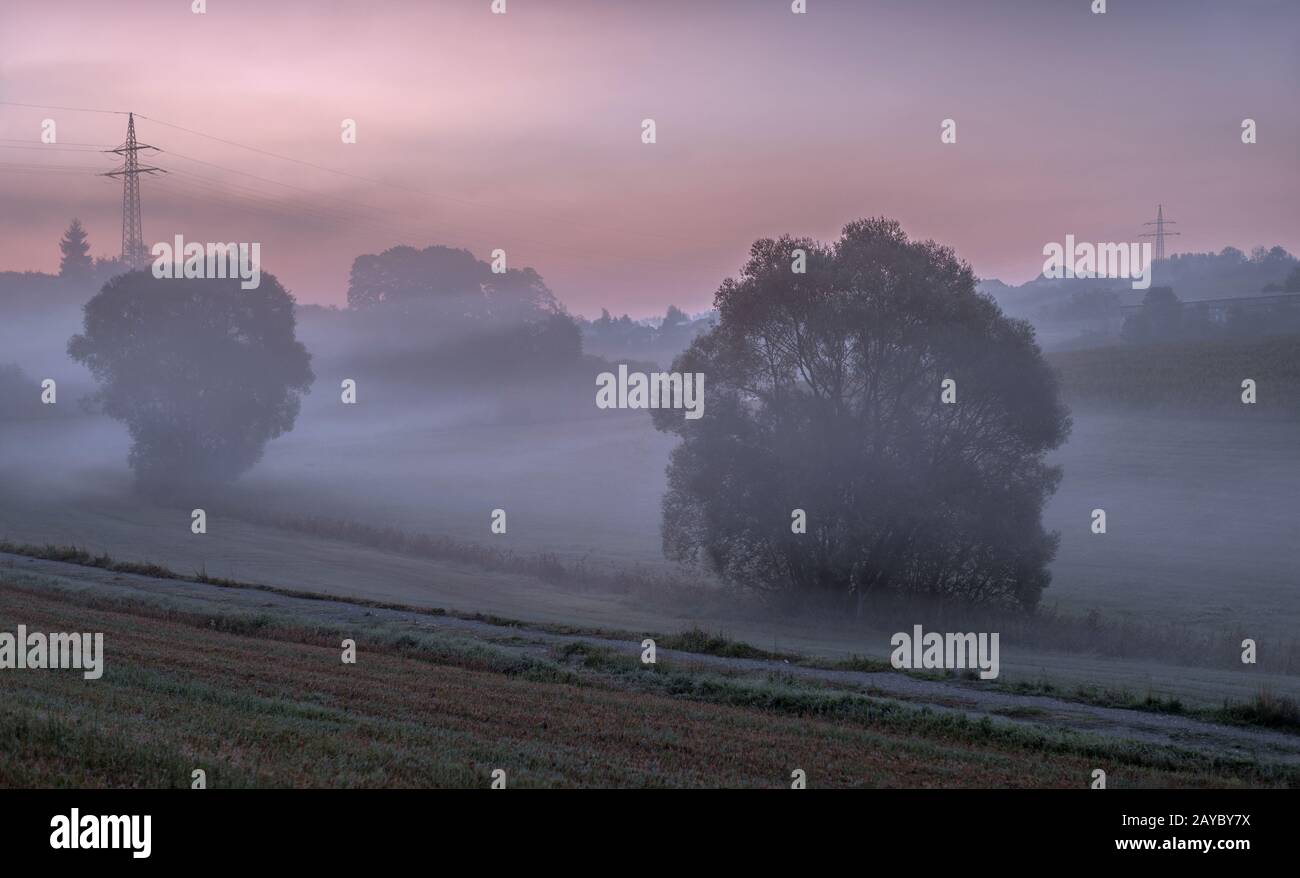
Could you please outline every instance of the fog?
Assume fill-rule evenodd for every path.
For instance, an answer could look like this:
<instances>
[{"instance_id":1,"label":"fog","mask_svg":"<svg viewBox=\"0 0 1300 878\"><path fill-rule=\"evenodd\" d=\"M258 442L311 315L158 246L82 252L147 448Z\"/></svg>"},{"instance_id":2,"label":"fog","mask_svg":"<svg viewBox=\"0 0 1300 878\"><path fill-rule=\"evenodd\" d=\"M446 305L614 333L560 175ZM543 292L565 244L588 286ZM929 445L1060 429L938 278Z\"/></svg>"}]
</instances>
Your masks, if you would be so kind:
<instances>
[{"instance_id":1,"label":"fog","mask_svg":"<svg viewBox=\"0 0 1300 878\"><path fill-rule=\"evenodd\" d=\"M481 360L459 369L436 352L459 340L423 340L409 327L349 328L341 314L307 308L299 314L298 335L311 353L316 378L291 431L269 443L259 463L231 484L157 501L138 494L127 458L132 444L126 426L96 411L87 398L96 385L65 352L68 336L80 328L66 307L15 309L0 325L0 363L17 363L31 382L32 405L10 411L0 425L0 538L17 543L77 545L115 557L276 586L498 613L516 618L628 629L670 627L691 621L724 631L868 654L879 645L860 630L890 621L867 618L851 631L722 584L708 571L666 561L660 539L666 465L678 438L656 430L645 411L602 411L594 405L595 375L611 362L588 355L535 367L483 369ZM1073 433L1049 459L1063 468L1061 484L1044 509L1044 525L1061 536L1040 611L1121 625L1168 626L1214 638L1258 637L1294 653L1300 606L1294 577L1300 558L1294 523L1300 510L1300 431L1294 418L1189 410L1146 411L1094 399L1073 406ZM529 557L553 556L580 577L538 577L455 559L414 557L309 531L306 519L326 519L451 539ZM36 405L45 376L60 382L57 405ZM190 509L206 509L208 534L190 534ZM508 513L507 533L492 533L491 514L498 508ZM357 404L341 403L341 381L356 380ZM1107 533L1090 530L1092 509L1107 511ZM1046 669L1054 660L1036 652L1031 660ZM631 589L619 575L633 573L640 585ZM1123 660L1126 648L1111 645L1108 654ZM655 593L656 576L674 587Z\"/></svg>"}]
</instances>

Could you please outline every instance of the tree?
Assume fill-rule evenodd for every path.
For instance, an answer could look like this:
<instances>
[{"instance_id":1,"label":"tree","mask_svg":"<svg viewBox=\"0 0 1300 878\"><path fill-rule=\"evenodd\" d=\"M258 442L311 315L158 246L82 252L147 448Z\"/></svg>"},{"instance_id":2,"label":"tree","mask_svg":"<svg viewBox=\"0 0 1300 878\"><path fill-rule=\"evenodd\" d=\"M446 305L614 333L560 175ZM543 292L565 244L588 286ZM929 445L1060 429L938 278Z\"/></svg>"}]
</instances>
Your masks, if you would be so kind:
<instances>
[{"instance_id":1,"label":"tree","mask_svg":"<svg viewBox=\"0 0 1300 878\"><path fill-rule=\"evenodd\" d=\"M94 283L100 288L111 279L119 275L127 273L132 270L131 266L119 257L100 256L95 258L93 272Z\"/></svg>"},{"instance_id":2,"label":"tree","mask_svg":"<svg viewBox=\"0 0 1300 878\"><path fill-rule=\"evenodd\" d=\"M1123 338L1130 343L1142 344L1171 342L1180 339L1183 334L1183 306L1173 289L1167 286L1152 286L1144 295L1141 310L1127 319L1121 331Z\"/></svg>"},{"instance_id":3,"label":"tree","mask_svg":"<svg viewBox=\"0 0 1300 878\"><path fill-rule=\"evenodd\" d=\"M691 421L675 408L653 410L656 427L682 437L670 460L663 510L664 553L677 560L703 562L727 579L757 589L833 595L858 604L870 593L916 593L1033 607L1047 583L1058 537L1043 530L1040 511L1060 476L1043 458L1068 435L1069 418L1028 323L1006 318L992 299L977 293L971 268L935 242L910 242L896 221L873 219L851 223L833 245L788 237L756 241L739 278L725 280L715 295L718 323L674 361L674 371L705 374L704 416ZM940 401L943 380L957 381L955 404ZM791 272L795 248L807 252L807 273ZM807 513L806 533L793 533L794 509Z\"/></svg>"},{"instance_id":4,"label":"tree","mask_svg":"<svg viewBox=\"0 0 1300 878\"><path fill-rule=\"evenodd\" d=\"M90 249L85 231L79 220L74 217L59 244L61 253L60 270L60 277L75 280L85 280L90 278L94 269L94 263L89 254Z\"/></svg>"},{"instance_id":5,"label":"tree","mask_svg":"<svg viewBox=\"0 0 1300 878\"><path fill-rule=\"evenodd\" d=\"M349 306L354 309L382 309L399 314L433 314L459 322L475 322L501 325L540 319L561 312L559 304L538 273L531 268L511 269L499 274L492 271L489 264L479 260L468 250L434 246L419 250L409 246L396 246L377 255L368 254L357 257L353 263L347 295Z\"/></svg>"},{"instance_id":6,"label":"tree","mask_svg":"<svg viewBox=\"0 0 1300 878\"><path fill-rule=\"evenodd\" d=\"M30 379L17 364L0 363L0 423L32 416L38 412L41 407L38 401L39 382Z\"/></svg>"},{"instance_id":7,"label":"tree","mask_svg":"<svg viewBox=\"0 0 1300 878\"><path fill-rule=\"evenodd\" d=\"M69 355L88 367L100 385L95 397L107 414L127 424L133 441L129 459L140 487L150 493L167 494L233 480L260 460L266 442L293 428L302 397L314 379L307 350L295 337L294 300L271 274L263 272L257 289L241 290L239 279L157 279L145 270L114 277L84 308L84 331L69 341Z\"/></svg>"}]
</instances>

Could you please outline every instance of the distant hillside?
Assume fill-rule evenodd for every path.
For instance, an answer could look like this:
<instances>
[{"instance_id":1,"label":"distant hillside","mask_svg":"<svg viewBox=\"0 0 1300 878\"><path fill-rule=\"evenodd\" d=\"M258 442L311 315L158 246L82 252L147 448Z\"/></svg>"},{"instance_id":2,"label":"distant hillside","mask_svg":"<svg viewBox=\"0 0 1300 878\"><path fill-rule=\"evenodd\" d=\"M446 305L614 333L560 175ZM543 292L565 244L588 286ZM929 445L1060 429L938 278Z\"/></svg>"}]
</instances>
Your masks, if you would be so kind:
<instances>
[{"instance_id":1,"label":"distant hillside","mask_svg":"<svg viewBox=\"0 0 1300 878\"><path fill-rule=\"evenodd\" d=\"M1133 289L1131 280L1103 278L1048 279L1041 276L1016 287L995 279L981 279L977 289L993 298L1008 315L1032 322L1045 349L1058 350L1105 345L1117 342L1124 322L1123 306L1141 304L1146 291ZM1243 298L1285 291L1300 292L1300 261L1280 246L1267 249L1257 246L1249 256L1230 246L1217 253L1181 253L1155 265L1151 280L1151 287L1171 287L1181 302L1211 299Z\"/></svg>"}]
</instances>

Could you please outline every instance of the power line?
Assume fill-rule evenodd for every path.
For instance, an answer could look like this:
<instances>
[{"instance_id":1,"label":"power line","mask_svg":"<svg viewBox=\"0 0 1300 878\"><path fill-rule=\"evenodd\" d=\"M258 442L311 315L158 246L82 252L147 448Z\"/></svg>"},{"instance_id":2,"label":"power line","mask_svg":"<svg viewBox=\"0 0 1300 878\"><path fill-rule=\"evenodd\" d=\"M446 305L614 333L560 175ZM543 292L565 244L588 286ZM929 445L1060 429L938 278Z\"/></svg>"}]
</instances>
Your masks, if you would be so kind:
<instances>
[{"instance_id":1,"label":"power line","mask_svg":"<svg viewBox=\"0 0 1300 878\"><path fill-rule=\"evenodd\" d=\"M547 222L559 222L579 229L596 230L596 227L584 226L565 219L535 214L513 208L493 206L434 192L405 184L396 184L285 155L213 135L152 117L140 114L140 118L194 135L270 157L367 183L407 192L415 192L425 196L476 209L502 212ZM599 231L616 233L631 237L654 238L671 243L688 243L693 245L699 242L651 233L641 233L625 232L605 226L599 226Z\"/></svg>"},{"instance_id":2,"label":"power line","mask_svg":"<svg viewBox=\"0 0 1300 878\"><path fill-rule=\"evenodd\" d=\"M143 120L244 150L366 183L406 192L412 192L458 205L483 210L502 212L550 223L561 223L581 230L611 232L628 237L652 238L670 243L697 245L698 241L653 233L624 231L604 225L593 227L562 218L533 213L515 208L495 206L443 194L405 184L399 184L361 175L221 137L144 114L134 114ZM130 115L128 111L49 106L0 101L0 105L6 105L36 108Z\"/></svg>"},{"instance_id":3,"label":"power line","mask_svg":"<svg viewBox=\"0 0 1300 878\"><path fill-rule=\"evenodd\" d=\"M248 177L255 180L305 193L313 197L335 201L347 205L354 205L365 210L375 211L376 209L358 205L355 201L317 192L307 188L263 177L244 171L232 168L209 161L192 157L168 149L167 155L215 168L234 174Z\"/></svg>"},{"instance_id":4,"label":"power line","mask_svg":"<svg viewBox=\"0 0 1300 878\"><path fill-rule=\"evenodd\" d=\"M95 108L72 107L24 103L9 101L0 101L0 105L4 105L27 108L76 112L82 112L123 115L129 115L129 111L125 111L107 110Z\"/></svg>"},{"instance_id":5,"label":"power line","mask_svg":"<svg viewBox=\"0 0 1300 878\"><path fill-rule=\"evenodd\" d=\"M193 198L199 198L201 193L212 193L226 197L216 202L232 207L251 209L255 212L268 212L293 219L300 219L305 216L371 232L395 235L399 243L413 239L415 233L427 236L431 233L451 245L470 246L475 242L459 234L450 226L434 229L426 225L410 224L403 226L366 216L338 215L344 209L320 206L314 207L314 212L297 201L276 199L250 187L238 186L171 167L170 172L181 177L159 187ZM505 244L524 244L548 252L564 252L598 260L633 261L666 266L671 263L609 252L587 251L542 244L535 241L506 235ZM196 194L191 188L175 189L175 184L182 182L202 191ZM228 191L233 188L245 190L249 195L241 195Z\"/></svg>"},{"instance_id":6,"label":"power line","mask_svg":"<svg viewBox=\"0 0 1300 878\"><path fill-rule=\"evenodd\" d=\"M421 195L480 210L503 212L531 218L550 224L560 223L579 229L595 230L633 237L654 238L672 243L685 243L698 246L698 241L674 238L652 233L638 233L622 231L608 226L588 227L560 218L543 216L511 208L497 207L445 195L404 184L397 184L357 174L221 137L154 117L124 111L21 103L1 100L0 105L82 112L89 112L133 116L137 115L143 120L230 146L369 184ZM633 257L616 253L544 244L537 241L512 235L504 243L518 243L548 252L563 252L588 258L605 259L670 267L676 267L676 262L650 257ZM181 155L189 161L197 161L277 185L302 189L289 184L269 180L209 162Z\"/></svg>"},{"instance_id":7,"label":"power line","mask_svg":"<svg viewBox=\"0 0 1300 878\"><path fill-rule=\"evenodd\" d=\"M104 150L96 149L68 146L49 145L31 146L13 145L0 143L0 149L15 149L28 150L51 151L82 152L100 152Z\"/></svg>"},{"instance_id":8,"label":"power line","mask_svg":"<svg viewBox=\"0 0 1300 878\"><path fill-rule=\"evenodd\" d=\"M45 144L41 141L28 139L6 138L0 138L0 141L12 143L25 144L40 144L44 146L53 146L53 144ZM96 144L58 141L64 146L75 146L92 147L100 149L110 148L114 144Z\"/></svg>"},{"instance_id":9,"label":"power line","mask_svg":"<svg viewBox=\"0 0 1300 878\"><path fill-rule=\"evenodd\" d=\"M24 173L61 173L81 175L92 173L94 169L84 166L71 166L27 164L0 162L0 170Z\"/></svg>"}]
</instances>

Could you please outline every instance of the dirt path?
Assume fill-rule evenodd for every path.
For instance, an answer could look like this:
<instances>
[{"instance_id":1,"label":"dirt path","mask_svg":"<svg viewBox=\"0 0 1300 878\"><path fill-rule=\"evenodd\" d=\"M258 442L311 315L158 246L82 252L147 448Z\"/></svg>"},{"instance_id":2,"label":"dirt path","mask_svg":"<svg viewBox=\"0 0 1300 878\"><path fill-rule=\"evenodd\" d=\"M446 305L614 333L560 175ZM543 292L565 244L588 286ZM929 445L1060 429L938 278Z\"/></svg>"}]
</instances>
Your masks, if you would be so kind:
<instances>
[{"instance_id":1,"label":"dirt path","mask_svg":"<svg viewBox=\"0 0 1300 878\"><path fill-rule=\"evenodd\" d=\"M1098 706L1051 697L1015 694L973 681L934 681L895 672L865 672L830 670L800 666L785 661L731 658L659 649L660 658L677 665L732 674L764 676L775 673L824 682L830 685L941 712L957 713L991 722L1091 734L1111 739L1178 747L1203 753L1273 763L1300 764L1300 736L1260 728L1228 726L1184 716ZM0 580L131 598L163 598L199 612L287 612L307 623L347 625L368 620L410 625L414 628L457 631L492 642L495 648L543 657L557 644L585 641L631 657L641 654L640 641L558 633L538 628L402 610L375 608L336 599L310 599L261 590L146 577L0 553Z\"/></svg>"}]
</instances>

